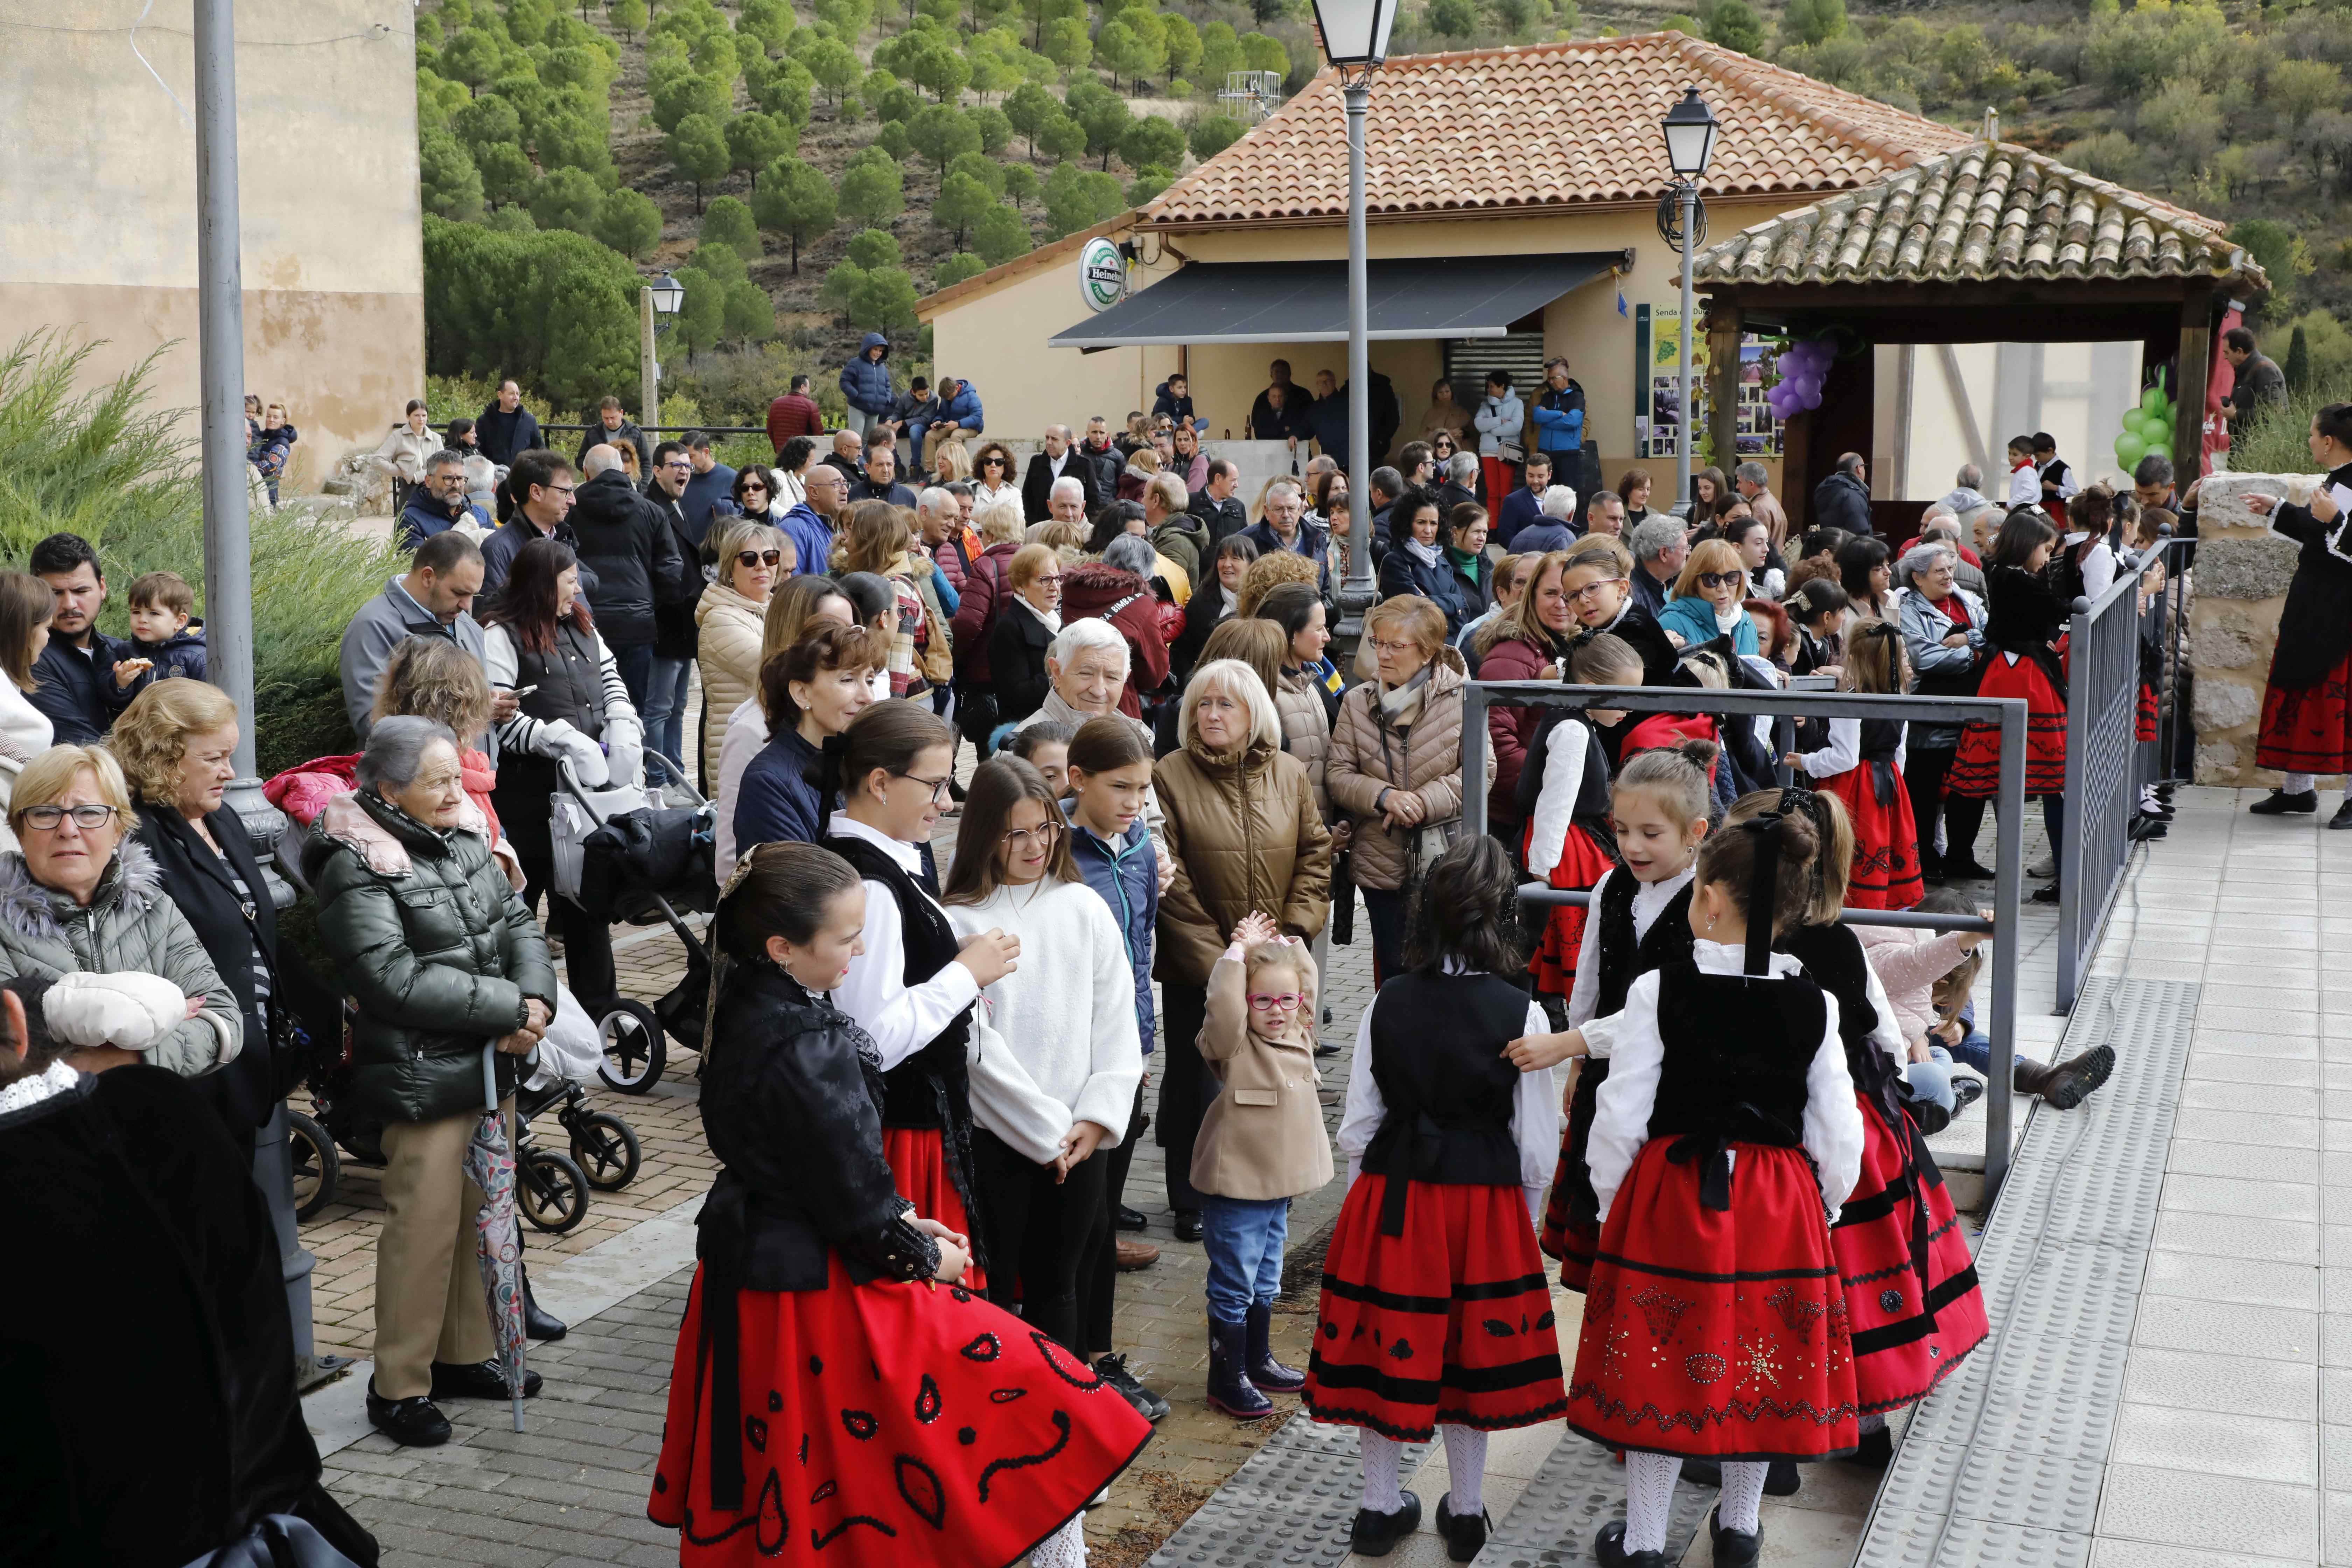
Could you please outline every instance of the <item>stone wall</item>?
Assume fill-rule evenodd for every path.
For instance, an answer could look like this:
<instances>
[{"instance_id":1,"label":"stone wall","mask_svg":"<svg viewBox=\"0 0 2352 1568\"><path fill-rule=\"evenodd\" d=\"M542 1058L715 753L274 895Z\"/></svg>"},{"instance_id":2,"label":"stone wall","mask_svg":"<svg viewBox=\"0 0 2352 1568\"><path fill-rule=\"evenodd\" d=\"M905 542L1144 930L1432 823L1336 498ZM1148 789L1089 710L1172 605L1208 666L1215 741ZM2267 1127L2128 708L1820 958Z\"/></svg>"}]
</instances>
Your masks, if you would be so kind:
<instances>
[{"instance_id":1,"label":"stone wall","mask_svg":"<svg viewBox=\"0 0 2352 1568\"><path fill-rule=\"evenodd\" d=\"M2200 542L2196 550L2189 660L2194 674L2192 714L2197 738L2194 777L2197 784L2240 787L2276 784L2276 774L2253 766L2262 701L2285 594L2294 574L2299 547L2277 534L2244 503L2247 494L2283 495L2298 502L2307 499L2321 475L2215 474L2204 479L2198 496Z\"/></svg>"}]
</instances>

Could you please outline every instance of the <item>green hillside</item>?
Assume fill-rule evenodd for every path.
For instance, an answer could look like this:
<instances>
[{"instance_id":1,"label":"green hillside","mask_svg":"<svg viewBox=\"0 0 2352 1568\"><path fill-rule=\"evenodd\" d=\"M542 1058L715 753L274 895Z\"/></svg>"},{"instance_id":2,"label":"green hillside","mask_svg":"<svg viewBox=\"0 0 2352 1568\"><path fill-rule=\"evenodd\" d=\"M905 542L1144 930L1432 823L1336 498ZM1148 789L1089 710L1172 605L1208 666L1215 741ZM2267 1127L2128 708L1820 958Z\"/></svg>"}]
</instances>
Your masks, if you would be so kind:
<instances>
[{"instance_id":1,"label":"green hillside","mask_svg":"<svg viewBox=\"0 0 2352 1568\"><path fill-rule=\"evenodd\" d=\"M668 268L688 285L688 302L664 350L670 409L716 422L749 421L791 371L836 365L866 330L887 331L909 361L927 356L912 311L917 298L1144 200L1244 128L1215 98L1231 70L1274 71L1295 91L1316 68L1306 0L916 0L877 6L876 0L436 0L418 15L417 66L430 369L438 375L517 374L549 408L569 415L613 389L635 404L637 279ZM1971 126L1994 107L2008 138L2227 221L2279 286L2260 316L2294 374L2331 380L2352 371L2352 114L2343 106L2352 1L2224 6L2203 0L1847 9L1844 0L1791 0L1782 10L1723 0L1689 16L1635 0L1579 11L1575 0L1423 0L1399 18L1393 52L1407 53L1675 26L1905 108Z\"/></svg>"}]
</instances>

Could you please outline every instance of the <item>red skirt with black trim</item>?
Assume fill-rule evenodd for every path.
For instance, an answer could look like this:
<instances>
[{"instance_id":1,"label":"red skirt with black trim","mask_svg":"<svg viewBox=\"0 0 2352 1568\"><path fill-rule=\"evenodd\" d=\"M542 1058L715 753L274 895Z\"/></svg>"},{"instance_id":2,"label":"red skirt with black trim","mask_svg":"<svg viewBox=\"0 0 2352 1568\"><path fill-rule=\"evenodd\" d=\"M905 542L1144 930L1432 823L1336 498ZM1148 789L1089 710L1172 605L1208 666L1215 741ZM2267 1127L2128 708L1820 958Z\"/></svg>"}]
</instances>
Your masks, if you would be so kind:
<instances>
[{"instance_id":1,"label":"red skirt with black trim","mask_svg":"<svg viewBox=\"0 0 2352 1568\"><path fill-rule=\"evenodd\" d=\"M1074 1354L964 1288L886 1281L850 1286L837 1265L826 1290L738 1293L743 1494L740 1510L720 1510L710 1502L712 1352L703 1342L706 1273L698 1268L677 1342L665 1430L647 1510L655 1523L681 1530L680 1563L689 1566L766 1563L893 1568L908 1562L1006 1568L1058 1531L1142 1450L1151 1427Z\"/></svg>"},{"instance_id":2,"label":"red skirt with black trim","mask_svg":"<svg viewBox=\"0 0 2352 1568\"><path fill-rule=\"evenodd\" d=\"M1858 1180L1831 1233L1850 1323L1858 1408L1865 1414L1895 1409L1923 1398L1989 1334L1989 1321L1969 1250L1938 1168L1907 1124L1894 1128L1873 1100L1859 1096L1865 1133ZM1914 1254L1915 1241L1923 1237L1927 1277L1923 1286Z\"/></svg>"},{"instance_id":3,"label":"red skirt with black trim","mask_svg":"<svg viewBox=\"0 0 2352 1568\"><path fill-rule=\"evenodd\" d=\"M1677 1164L1667 1157L1676 1139L1654 1138L1637 1157L1610 1211L1590 1284L1569 1399L1568 1426L1611 1447L1729 1460L1817 1459L1852 1451L1858 1440L1854 1374L1843 1297L1817 1180L1803 1149L1735 1142L1729 1209L1709 1210L1699 1196L1706 1159Z\"/></svg>"},{"instance_id":4,"label":"red skirt with black trim","mask_svg":"<svg viewBox=\"0 0 2352 1568\"><path fill-rule=\"evenodd\" d=\"M915 1205L918 1215L938 1221L958 1234L970 1237L973 1230L969 1212L949 1173L943 1134L938 1128L885 1127L881 1130L884 1150L898 1192ZM976 1263L968 1268L961 1282L975 1291L986 1289L985 1270Z\"/></svg>"},{"instance_id":5,"label":"red skirt with black trim","mask_svg":"<svg viewBox=\"0 0 2352 1568\"><path fill-rule=\"evenodd\" d=\"M1538 992L1565 997L1571 992L1590 909L1560 904L1550 908L1528 967ZM1614 855L1580 825L1571 824L1566 833L1560 858L1549 874L1549 885L1556 889L1589 891L1616 863ZM1531 840L1532 824L1527 833Z\"/></svg>"},{"instance_id":6,"label":"red skirt with black trim","mask_svg":"<svg viewBox=\"0 0 2352 1568\"><path fill-rule=\"evenodd\" d=\"M1367 1172L1351 1184L1328 1247L1314 1351L1301 1399L1318 1420L1365 1427L1398 1441L1427 1441L1439 1423L1496 1430L1538 1424L1559 1416L1566 1402L1554 1315L1522 1188L1411 1182L1401 1237L1381 1234L1381 1209L1389 1177Z\"/></svg>"},{"instance_id":7,"label":"red skirt with black trim","mask_svg":"<svg viewBox=\"0 0 2352 1568\"><path fill-rule=\"evenodd\" d=\"M1908 910L1918 903L1926 892L1915 818L1900 769L1894 769L1895 784L1892 805L1881 805L1875 795L1873 766L1865 763L1833 776L1815 781L1815 788L1835 795L1844 805L1855 838L1846 901L1847 906L1880 910Z\"/></svg>"},{"instance_id":8,"label":"red skirt with black trim","mask_svg":"<svg viewBox=\"0 0 2352 1568\"><path fill-rule=\"evenodd\" d=\"M1985 665L1977 695L1990 699L2023 699L2028 706L2024 793L2029 796L2063 794L2065 781L2066 711L2065 700L2039 659L2021 654L2012 664L2007 655L1997 651ZM1990 799L1998 794L2000 767L2000 733L1998 726L1972 719L1964 725L1959 745L1946 777L1947 795Z\"/></svg>"},{"instance_id":9,"label":"red skirt with black trim","mask_svg":"<svg viewBox=\"0 0 2352 1568\"><path fill-rule=\"evenodd\" d=\"M1581 1292L1587 1289L1601 1232L1587 1169L1590 1130L1597 1110L1597 1090L1608 1075L1608 1058L1580 1058L1562 1132L1562 1147L1538 1237L1539 1251L1560 1262L1559 1283L1564 1288Z\"/></svg>"},{"instance_id":10,"label":"red skirt with black trim","mask_svg":"<svg viewBox=\"0 0 2352 1568\"><path fill-rule=\"evenodd\" d=\"M2140 686L2135 729L2135 740L2141 742L2154 742L2158 739L2158 707L2153 685L2144 682Z\"/></svg>"},{"instance_id":11,"label":"red skirt with black trim","mask_svg":"<svg viewBox=\"0 0 2352 1568\"><path fill-rule=\"evenodd\" d=\"M2273 683L2266 688L2261 717L2255 765L2284 772L2324 775L2352 773L2352 654L2348 654L2319 679L2304 688L2287 688Z\"/></svg>"}]
</instances>

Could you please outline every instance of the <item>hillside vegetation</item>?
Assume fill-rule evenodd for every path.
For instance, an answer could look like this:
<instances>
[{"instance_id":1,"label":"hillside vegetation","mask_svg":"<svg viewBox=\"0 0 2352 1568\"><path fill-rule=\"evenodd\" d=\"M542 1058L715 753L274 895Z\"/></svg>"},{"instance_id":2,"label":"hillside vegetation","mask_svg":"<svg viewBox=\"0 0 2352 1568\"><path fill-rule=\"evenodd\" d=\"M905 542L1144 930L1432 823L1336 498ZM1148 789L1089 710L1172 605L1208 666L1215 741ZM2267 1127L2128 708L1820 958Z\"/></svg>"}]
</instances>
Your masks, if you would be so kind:
<instances>
[{"instance_id":1,"label":"hillside vegetation","mask_svg":"<svg viewBox=\"0 0 2352 1568\"><path fill-rule=\"evenodd\" d=\"M570 415L613 389L635 403L637 281L673 269L688 292L664 345L666 416L749 423L791 372L836 366L866 330L888 333L907 363L929 357L913 316L917 298L1142 202L1246 129L1215 93L1234 70L1268 71L1295 91L1317 67L1306 0L435 0L418 16L417 70L431 371L445 375L517 374L549 411ZM1913 110L1970 125L1996 108L2005 134L2088 171L2221 218L2268 269L2276 289L2257 314L2299 381L2352 374L2352 113L2344 105L2352 0L2227 6L2203 0L1848 8L1845 0L1721 1L1679 15L1651 0L1407 0L1391 51L1399 54L1674 26Z\"/></svg>"}]
</instances>

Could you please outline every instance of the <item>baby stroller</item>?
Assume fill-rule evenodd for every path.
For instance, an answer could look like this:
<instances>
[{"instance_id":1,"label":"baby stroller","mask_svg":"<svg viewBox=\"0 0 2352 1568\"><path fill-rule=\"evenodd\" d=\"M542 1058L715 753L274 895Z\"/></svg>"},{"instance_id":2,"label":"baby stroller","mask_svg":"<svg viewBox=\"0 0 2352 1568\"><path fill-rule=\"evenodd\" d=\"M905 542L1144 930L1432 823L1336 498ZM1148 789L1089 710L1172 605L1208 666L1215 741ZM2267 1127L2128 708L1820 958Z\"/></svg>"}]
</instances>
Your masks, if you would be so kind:
<instances>
[{"instance_id":1,"label":"baby stroller","mask_svg":"<svg viewBox=\"0 0 2352 1568\"><path fill-rule=\"evenodd\" d=\"M715 907L715 809L688 784L682 768L651 750L644 756L649 780L662 775L662 782L648 787L592 791L583 786L568 760L558 766L562 791L553 801L554 890L611 922L667 923L686 949L687 967L680 982L650 1006L630 998L583 999L599 1020L601 1058L596 1070L604 1083L621 1093L644 1094L660 1080L667 1065L667 1037L685 1048L700 1051L712 968L709 951L682 912L707 912Z\"/></svg>"}]
</instances>

